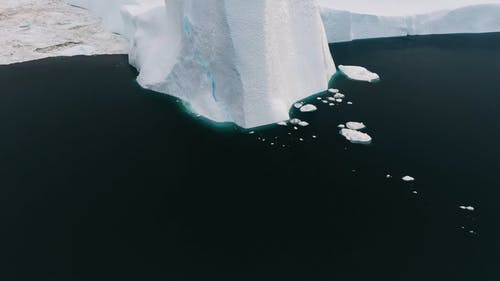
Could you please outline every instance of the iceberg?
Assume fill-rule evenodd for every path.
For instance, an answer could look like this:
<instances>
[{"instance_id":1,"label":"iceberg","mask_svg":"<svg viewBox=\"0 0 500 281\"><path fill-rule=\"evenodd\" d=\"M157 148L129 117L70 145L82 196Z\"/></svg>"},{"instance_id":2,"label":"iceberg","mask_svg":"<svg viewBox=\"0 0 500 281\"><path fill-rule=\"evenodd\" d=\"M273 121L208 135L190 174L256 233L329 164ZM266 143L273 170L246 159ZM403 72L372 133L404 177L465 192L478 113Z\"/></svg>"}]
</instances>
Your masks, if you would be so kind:
<instances>
[{"instance_id":1,"label":"iceberg","mask_svg":"<svg viewBox=\"0 0 500 281\"><path fill-rule=\"evenodd\" d=\"M87 8L108 19L114 30L123 34L130 41L129 62L139 70L138 82L143 87L178 97L187 103L190 110L217 122L233 122L245 129L289 119L289 110L296 101L326 90L329 82L336 70L329 48L319 8L315 0L292 1L194 0L142 0L115 0L105 4L100 0L67 0L72 4ZM122 27L117 23L116 13L121 10L123 19Z\"/></svg>"}]
</instances>

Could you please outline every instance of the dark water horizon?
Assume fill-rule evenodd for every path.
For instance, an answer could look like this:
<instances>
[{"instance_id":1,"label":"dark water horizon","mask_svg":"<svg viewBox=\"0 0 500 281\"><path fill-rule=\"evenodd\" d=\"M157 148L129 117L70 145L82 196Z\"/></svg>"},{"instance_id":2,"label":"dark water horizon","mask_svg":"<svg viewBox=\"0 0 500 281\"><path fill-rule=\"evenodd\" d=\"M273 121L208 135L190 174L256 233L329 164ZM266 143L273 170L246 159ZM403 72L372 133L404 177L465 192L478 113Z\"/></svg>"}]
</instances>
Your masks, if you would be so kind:
<instances>
[{"instance_id":1,"label":"dark water horizon","mask_svg":"<svg viewBox=\"0 0 500 281\"><path fill-rule=\"evenodd\" d=\"M355 41L330 45L336 65L360 65L380 74L381 82L374 84L351 81L338 75L333 83L346 95L344 103L332 107L312 97L306 101L316 104L319 110L312 113L291 112L293 116L308 121L310 126L297 129L275 125L259 129L252 134L233 125L213 126L186 113L181 103L174 98L142 89L135 81L136 73L123 55L54 58L0 67L0 280L399 280L459 280L500 281L500 128L497 116L500 103L500 33L490 34L419 36ZM350 144L338 134L337 125L349 121L363 121L374 142L367 146ZM406 183L400 179L406 175L415 176L416 182ZM475 212L463 210L459 206L475 206Z\"/></svg>"}]
</instances>

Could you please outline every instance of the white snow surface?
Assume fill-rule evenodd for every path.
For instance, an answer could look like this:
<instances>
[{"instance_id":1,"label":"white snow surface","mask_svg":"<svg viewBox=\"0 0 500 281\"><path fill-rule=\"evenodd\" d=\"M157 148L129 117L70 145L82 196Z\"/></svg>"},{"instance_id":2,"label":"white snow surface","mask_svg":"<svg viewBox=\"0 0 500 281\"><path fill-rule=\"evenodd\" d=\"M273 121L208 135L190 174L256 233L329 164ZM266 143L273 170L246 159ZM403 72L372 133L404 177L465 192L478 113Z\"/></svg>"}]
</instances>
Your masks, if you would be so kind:
<instances>
[{"instance_id":1,"label":"white snow surface","mask_svg":"<svg viewBox=\"0 0 500 281\"><path fill-rule=\"evenodd\" d=\"M440 1L430 0L421 1L397 0L339 0L320 0L322 7L322 15L329 42L341 42L361 39L415 35L496 32L500 31L500 0L495 1L475 0L450 0ZM433 1L434 5L425 5L421 3ZM393 10L390 14L383 12Z\"/></svg>"},{"instance_id":2,"label":"white snow surface","mask_svg":"<svg viewBox=\"0 0 500 281\"><path fill-rule=\"evenodd\" d=\"M0 64L8 64L39 59L48 57L61 56L108 54L127 54L127 41L122 37L108 31L100 18L83 9L67 5L61 0L0 0L0 47Z\"/></svg>"},{"instance_id":3,"label":"white snow surface","mask_svg":"<svg viewBox=\"0 0 500 281\"><path fill-rule=\"evenodd\" d=\"M378 74L374 73L363 67L359 66L351 66L339 65L339 70L349 78L349 79L359 81L371 82L375 82L379 80L380 78Z\"/></svg>"}]
</instances>

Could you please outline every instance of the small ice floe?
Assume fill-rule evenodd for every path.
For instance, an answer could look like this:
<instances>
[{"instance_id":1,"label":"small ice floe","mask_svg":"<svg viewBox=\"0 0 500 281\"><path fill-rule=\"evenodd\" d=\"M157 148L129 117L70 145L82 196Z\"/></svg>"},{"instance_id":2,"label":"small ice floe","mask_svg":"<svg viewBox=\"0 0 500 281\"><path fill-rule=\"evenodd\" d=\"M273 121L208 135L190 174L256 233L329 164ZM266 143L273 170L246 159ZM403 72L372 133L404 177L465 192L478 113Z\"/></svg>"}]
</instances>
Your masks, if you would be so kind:
<instances>
[{"instance_id":1,"label":"small ice floe","mask_svg":"<svg viewBox=\"0 0 500 281\"><path fill-rule=\"evenodd\" d=\"M312 138L315 139L318 137L316 135L312 135Z\"/></svg>"},{"instance_id":2,"label":"small ice floe","mask_svg":"<svg viewBox=\"0 0 500 281\"><path fill-rule=\"evenodd\" d=\"M351 66L339 65L339 70L350 79L352 80L361 81L372 82L376 82L380 79L379 75L370 71L363 67L359 66Z\"/></svg>"},{"instance_id":3,"label":"small ice floe","mask_svg":"<svg viewBox=\"0 0 500 281\"><path fill-rule=\"evenodd\" d=\"M292 127L295 129L293 130L298 130L298 127L296 126Z\"/></svg>"},{"instance_id":4,"label":"small ice floe","mask_svg":"<svg viewBox=\"0 0 500 281\"><path fill-rule=\"evenodd\" d=\"M326 100L322 100L322 102L326 104L327 103L329 102Z\"/></svg>"},{"instance_id":5,"label":"small ice floe","mask_svg":"<svg viewBox=\"0 0 500 281\"><path fill-rule=\"evenodd\" d=\"M299 138L299 141L303 142L305 140L303 138Z\"/></svg>"},{"instance_id":6,"label":"small ice floe","mask_svg":"<svg viewBox=\"0 0 500 281\"><path fill-rule=\"evenodd\" d=\"M337 100L333 97L328 97L328 100L330 101L334 101Z\"/></svg>"},{"instance_id":7,"label":"small ice floe","mask_svg":"<svg viewBox=\"0 0 500 281\"><path fill-rule=\"evenodd\" d=\"M344 128L340 130L340 134L344 136L346 139L352 143L357 144L370 144L372 141L372 139L368 134L354 130Z\"/></svg>"},{"instance_id":8,"label":"small ice floe","mask_svg":"<svg viewBox=\"0 0 500 281\"><path fill-rule=\"evenodd\" d=\"M348 105L352 105L354 103L350 101L347 102Z\"/></svg>"},{"instance_id":9,"label":"small ice floe","mask_svg":"<svg viewBox=\"0 0 500 281\"><path fill-rule=\"evenodd\" d=\"M392 178L392 175L388 174L386 176L387 180L388 179Z\"/></svg>"},{"instance_id":10,"label":"small ice floe","mask_svg":"<svg viewBox=\"0 0 500 281\"><path fill-rule=\"evenodd\" d=\"M335 104L333 103L329 103L329 106L335 106Z\"/></svg>"},{"instance_id":11,"label":"small ice floe","mask_svg":"<svg viewBox=\"0 0 500 281\"><path fill-rule=\"evenodd\" d=\"M283 126L287 126L287 123L284 121L280 121L282 122L278 122L277 125Z\"/></svg>"},{"instance_id":12,"label":"small ice floe","mask_svg":"<svg viewBox=\"0 0 500 281\"><path fill-rule=\"evenodd\" d=\"M460 209L469 211L473 211L476 209L472 206L460 206Z\"/></svg>"},{"instance_id":13,"label":"small ice floe","mask_svg":"<svg viewBox=\"0 0 500 281\"><path fill-rule=\"evenodd\" d=\"M418 192L416 191L412 191L413 194L418 194Z\"/></svg>"},{"instance_id":14,"label":"small ice floe","mask_svg":"<svg viewBox=\"0 0 500 281\"><path fill-rule=\"evenodd\" d=\"M305 121L302 121L298 123L298 125L304 127L309 126L309 123Z\"/></svg>"},{"instance_id":15,"label":"small ice floe","mask_svg":"<svg viewBox=\"0 0 500 281\"><path fill-rule=\"evenodd\" d=\"M322 100L322 98L320 97L315 98L318 100Z\"/></svg>"},{"instance_id":16,"label":"small ice floe","mask_svg":"<svg viewBox=\"0 0 500 281\"><path fill-rule=\"evenodd\" d=\"M335 94L341 92L337 89L331 88L332 89L328 89L328 92Z\"/></svg>"},{"instance_id":17,"label":"small ice floe","mask_svg":"<svg viewBox=\"0 0 500 281\"><path fill-rule=\"evenodd\" d=\"M298 125L304 127L309 126L309 123L305 121L303 121L297 118L294 118L290 120L290 123L293 125ZM295 126L294 129L296 128L297 131L298 128L296 127Z\"/></svg>"},{"instance_id":18,"label":"small ice floe","mask_svg":"<svg viewBox=\"0 0 500 281\"><path fill-rule=\"evenodd\" d=\"M336 93L333 97L335 99L340 99L345 98L345 95L340 93Z\"/></svg>"},{"instance_id":19,"label":"small ice floe","mask_svg":"<svg viewBox=\"0 0 500 281\"><path fill-rule=\"evenodd\" d=\"M301 112L313 112L317 110L317 107L311 104L307 104L303 106L300 109Z\"/></svg>"},{"instance_id":20,"label":"small ice floe","mask_svg":"<svg viewBox=\"0 0 500 281\"><path fill-rule=\"evenodd\" d=\"M302 107L304 104L303 102L298 102L294 104L294 107L298 109Z\"/></svg>"},{"instance_id":21,"label":"small ice floe","mask_svg":"<svg viewBox=\"0 0 500 281\"><path fill-rule=\"evenodd\" d=\"M255 131L250 131L249 133L250 135L255 134Z\"/></svg>"},{"instance_id":22,"label":"small ice floe","mask_svg":"<svg viewBox=\"0 0 500 281\"><path fill-rule=\"evenodd\" d=\"M415 178L414 178L410 176L405 176L401 179L406 182L411 182L415 181Z\"/></svg>"},{"instance_id":23,"label":"small ice floe","mask_svg":"<svg viewBox=\"0 0 500 281\"><path fill-rule=\"evenodd\" d=\"M345 128L346 126L344 124L340 124L336 127L341 128Z\"/></svg>"},{"instance_id":24,"label":"small ice floe","mask_svg":"<svg viewBox=\"0 0 500 281\"><path fill-rule=\"evenodd\" d=\"M341 99L336 99L336 102L341 103L344 101Z\"/></svg>"},{"instance_id":25,"label":"small ice floe","mask_svg":"<svg viewBox=\"0 0 500 281\"><path fill-rule=\"evenodd\" d=\"M361 130L366 128L365 124L361 122L354 122L350 121L352 122L347 122L346 124L347 128L354 130Z\"/></svg>"}]
</instances>

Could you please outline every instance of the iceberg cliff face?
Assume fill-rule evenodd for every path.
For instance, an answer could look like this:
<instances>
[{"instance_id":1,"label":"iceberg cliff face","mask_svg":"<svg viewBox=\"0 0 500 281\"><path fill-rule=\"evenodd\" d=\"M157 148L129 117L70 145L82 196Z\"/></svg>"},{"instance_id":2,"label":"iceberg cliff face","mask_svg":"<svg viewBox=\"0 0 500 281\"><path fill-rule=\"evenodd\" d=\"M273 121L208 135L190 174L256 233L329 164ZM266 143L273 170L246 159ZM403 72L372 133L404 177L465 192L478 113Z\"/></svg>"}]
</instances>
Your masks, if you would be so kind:
<instances>
[{"instance_id":1,"label":"iceberg cliff face","mask_svg":"<svg viewBox=\"0 0 500 281\"><path fill-rule=\"evenodd\" d=\"M338 10L327 8L323 8L321 12L329 42L340 42L360 39L416 35L441 34L464 33L473 33L496 32L500 31L500 4L485 4L483 5L476 5L450 10L446 10L425 14L405 16L380 16L369 14L364 14Z\"/></svg>"},{"instance_id":2,"label":"iceberg cliff face","mask_svg":"<svg viewBox=\"0 0 500 281\"><path fill-rule=\"evenodd\" d=\"M121 7L125 23L123 32L130 40L130 61L140 72L138 82L144 87L178 97L188 102L193 111L215 121L222 122L230 121L247 128L264 125L287 119L290 108L293 103L312 94L326 90L329 80L335 72L335 67L329 51L328 44L318 6L314 0L269 1L265 0L177 0L159 1L142 1Z\"/></svg>"},{"instance_id":3,"label":"iceberg cliff face","mask_svg":"<svg viewBox=\"0 0 500 281\"><path fill-rule=\"evenodd\" d=\"M258 0L253 1L241 0L114 0L100 7L101 0L66 0L72 4L87 8L108 19L114 30L123 34L129 39L130 45L129 55L130 63L140 71L138 82L144 87L178 97L189 103L191 110L217 122L232 122L247 128L264 125L288 119L291 105L298 100L325 90L335 70L319 10L315 0L296 0L280 1ZM123 24L117 24L115 13L122 10Z\"/></svg>"}]
</instances>

